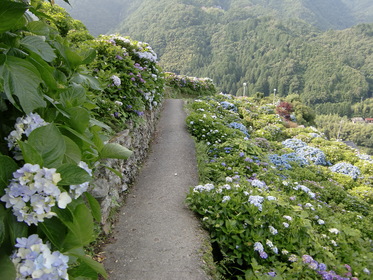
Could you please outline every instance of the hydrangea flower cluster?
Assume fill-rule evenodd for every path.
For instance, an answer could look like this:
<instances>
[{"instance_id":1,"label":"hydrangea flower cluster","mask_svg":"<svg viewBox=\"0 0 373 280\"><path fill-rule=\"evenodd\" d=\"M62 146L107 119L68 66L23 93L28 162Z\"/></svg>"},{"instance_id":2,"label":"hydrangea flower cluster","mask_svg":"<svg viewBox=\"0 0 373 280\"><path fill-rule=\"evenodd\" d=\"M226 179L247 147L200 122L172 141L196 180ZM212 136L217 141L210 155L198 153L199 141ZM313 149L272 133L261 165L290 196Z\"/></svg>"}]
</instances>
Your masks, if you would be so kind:
<instances>
[{"instance_id":1,"label":"hydrangea flower cluster","mask_svg":"<svg viewBox=\"0 0 373 280\"><path fill-rule=\"evenodd\" d=\"M72 201L67 192L61 192L57 184L61 179L60 174L56 172L56 169L40 168L40 165L24 164L24 166L13 173L13 178L9 186L5 190L5 195L0 198L1 201L6 202L6 208L12 208L14 214L19 222L25 221L29 225L34 224L37 226L38 222L43 222L45 218L50 218L56 215L51 209L57 203L59 208L66 209L66 205Z\"/></svg>"},{"instance_id":2,"label":"hydrangea flower cluster","mask_svg":"<svg viewBox=\"0 0 373 280\"><path fill-rule=\"evenodd\" d=\"M340 162L330 167L330 170L333 172L344 174L349 176L355 180L356 179L360 176L361 173L359 168L349 163L345 162Z\"/></svg>"},{"instance_id":3,"label":"hydrangea flower cluster","mask_svg":"<svg viewBox=\"0 0 373 280\"><path fill-rule=\"evenodd\" d=\"M270 161L280 170L286 169L290 169L292 168L291 163L295 163L299 165L300 166L304 166L308 164L308 162L306 158L298 156L296 153L287 153L289 154L280 155L276 154L272 154L268 156Z\"/></svg>"},{"instance_id":4,"label":"hydrangea flower cluster","mask_svg":"<svg viewBox=\"0 0 373 280\"><path fill-rule=\"evenodd\" d=\"M312 198L315 198L316 196L316 194L312 192L309 188L303 185L297 185L292 188L295 190L301 190L306 193Z\"/></svg>"},{"instance_id":5,"label":"hydrangea flower cluster","mask_svg":"<svg viewBox=\"0 0 373 280\"><path fill-rule=\"evenodd\" d=\"M262 211L262 204L264 200L264 197L260 196L249 196L248 201L251 204L255 206L261 211Z\"/></svg>"},{"instance_id":6,"label":"hydrangea flower cluster","mask_svg":"<svg viewBox=\"0 0 373 280\"><path fill-rule=\"evenodd\" d=\"M194 191L197 192L210 191L214 189L215 188L213 184L206 184L204 185L199 185L193 188Z\"/></svg>"},{"instance_id":7,"label":"hydrangea flower cluster","mask_svg":"<svg viewBox=\"0 0 373 280\"><path fill-rule=\"evenodd\" d=\"M21 140L25 134L26 137L28 137L32 131L39 127L46 126L48 123L41 118L39 114L35 113L30 113L23 117L17 118L15 126L14 125L15 129L5 139L8 143L9 150L13 150L14 154L14 158L17 160L21 160L22 156L20 148L17 142Z\"/></svg>"},{"instance_id":8,"label":"hydrangea flower cluster","mask_svg":"<svg viewBox=\"0 0 373 280\"><path fill-rule=\"evenodd\" d=\"M233 122L228 125L228 126L232 128L240 130L242 132L248 137L250 136L249 133L247 129L243 124L235 122Z\"/></svg>"},{"instance_id":9,"label":"hydrangea flower cluster","mask_svg":"<svg viewBox=\"0 0 373 280\"><path fill-rule=\"evenodd\" d=\"M236 106L233 104L227 101L224 101L219 104L225 109L228 110L235 112L237 112L238 111Z\"/></svg>"},{"instance_id":10,"label":"hydrangea flower cluster","mask_svg":"<svg viewBox=\"0 0 373 280\"><path fill-rule=\"evenodd\" d=\"M137 48L138 46L138 51L133 52L141 59L144 59L154 63L156 63L158 58L157 59L157 55L153 50L147 43L139 42L138 43Z\"/></svg>"},{"instance_id":11,"label":"hydrangea flower cluster","mask_svg":"<svg viewBox=\"0 0 373 280\"><path fill-rule=\"evenodd\" d=\"M292 139L288 139L282 142L282 145L286 147L286 148L290 148L294 150L295 151L297 156L301 158L304 158L316 165L324 165L324 166L329 164L326 159L324 152L317 148L309 146L304 142L299 139L293 138Z\"/></svg>"},{"instance_id":12,"label":"hydrangea flower cluster","mask_svg":"<svg viewBox=\"0 0 373 280\"><path fill-rule=\"evenodd\" d=\"M69 192L72 197L76 199L81 196L84 192L86 192L89 186L89 182L84 182L84 183L77 185L70 185L70 190ZM78 166L85 170L91 177L92 175L92 171L85 162L82 161L78 163Z\"/></svg>"},{"instance_id":13,"label":"hydrangea flower cluster","mask_svg":"<svg viewBox=\"0 0 373 280\"><path fill-rule=\"evenodd\" d=\"M51 251L49 244L43 244L42 240L35 234L25 238L17 238L16 248L18 248L11 257L12 261L15 266L17 275L17 280L36 279L54 280L69 279L67 272L69 257L62 254L58 251Z\"/></svg>"},{"instance_id":14,"label":"hydrangea flower cluster","mask_svg":"<svg viewBox=\"0 0 373 280\"><path fill-rule=\"evenodd\" d=\"M111 75L112 82L113 80L113 85L118 86L122 85L121 84L121 80L118 76L114 75L112 77Z\"/></svg>"},{"instance_id":15,"label":"hydrangea flower cluster","mask_svg":"<svg viewBox=\"0 0 373 280\"><path fill-rule=\"evenodd\" d=\"M257 251L259 254L261 258L266 259L268 256L266 252L265 253L264 248L261 242L255 242L254 247L254 251Z\"/></svg>"}]
</instances>

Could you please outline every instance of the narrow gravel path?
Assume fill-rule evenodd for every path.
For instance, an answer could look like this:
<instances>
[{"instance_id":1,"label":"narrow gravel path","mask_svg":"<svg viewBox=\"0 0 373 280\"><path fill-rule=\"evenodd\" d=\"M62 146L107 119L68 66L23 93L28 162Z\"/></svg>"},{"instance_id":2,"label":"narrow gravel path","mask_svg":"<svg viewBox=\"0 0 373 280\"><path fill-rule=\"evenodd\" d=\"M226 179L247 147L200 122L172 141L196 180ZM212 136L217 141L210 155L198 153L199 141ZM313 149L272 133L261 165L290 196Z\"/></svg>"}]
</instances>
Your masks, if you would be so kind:
<instances>
[{"instance_id":1,"label":"narrow gravel path","mask_svg":"<svg viewBox=\"0 0 373 280\"><path fill-rule=\"evenodd\" d=\"M202 269L201 250L205 234L194 216L187 208L184 203L189 187L198 184L194 143L186 130L185 121L185 114L182 100L168 99L165 103L157 128L157 133L151 148L151 152L126 200L124 207L120 210L119 219L114 231L114 242L106 246L104 250L107 258L104 263L109 275L110 280L207 280L210 279Z\"/></svg>"}]
</instances>

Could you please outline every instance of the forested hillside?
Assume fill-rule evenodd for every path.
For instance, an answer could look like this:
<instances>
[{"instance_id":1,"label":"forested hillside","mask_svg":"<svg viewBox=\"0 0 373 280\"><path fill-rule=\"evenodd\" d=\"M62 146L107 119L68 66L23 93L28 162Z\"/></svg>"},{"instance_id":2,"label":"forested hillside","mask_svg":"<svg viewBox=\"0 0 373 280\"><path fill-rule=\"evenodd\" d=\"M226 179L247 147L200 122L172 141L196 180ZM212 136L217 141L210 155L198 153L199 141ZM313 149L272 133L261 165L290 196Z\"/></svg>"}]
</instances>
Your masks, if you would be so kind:
<instances>
[{"instance_id":1,"label":"forested hillside","mask_svg":"<svg viewBox=\"0 0 373 280\"><path fill-rule=\"evenodd\" d=\"M102 2L83 0L70 1L72 5L71 14L79 13L80 7L85 7L85 17L91 17L90 21L80 18L89 26L93 18L95 24L114 32L134 37L141 41L149 42L160 57L160 63L164 70L181 74L212 78L221 91L236 94L243 94L243 83L247 83L247 92L251 95L261 92L268 96L275 91L280 96L298 93L306 104L315 108L317 112L326 114L333 113L352 116L352 105L373 96L373 24L366 23L353 26L356 22L373 22L373 2L366 0L290 0L286 1L268 0L133 0ZM120 17L121 21L116 28L110 29ZM91 7L100 8L91 13Z\"/></svg>"},{"instance_id":2,"label":"forested hillside","mask_svg":"<svg viewBox=\"0 0 373 280\"><path fill-rule=\"evenodd\" d=\"M373 57L371 52L373 45L373 24L361 24L348 29L323 31L304 21L312 22L311 15L316 15L326 21L338 22L338 18L346 23L355 13L345 5L345 11L331 8L341 5L342 1L328 1L329 9L325 8L325 1L206 1L189 0L179 1L158 1L146 0L132 14L128 16L115 31L134 36L140 40L151 42L160 57L160 62L164 69L177 73L211 77L222 91L242 95L243 83L248 83L248 93L253 94L260 91L269 96L276 88L278 94L282 96L294 93L300 94L304 102L316 108L319 113L337 113L343 115L351 115L351 104L372 96ZM282 12L283 20L278 18ZM323 21L314 17L318 23ZM325 11L317 13L318 9ZM352 1L347 2L352 6Z\"/></svg>"}]
</instances>

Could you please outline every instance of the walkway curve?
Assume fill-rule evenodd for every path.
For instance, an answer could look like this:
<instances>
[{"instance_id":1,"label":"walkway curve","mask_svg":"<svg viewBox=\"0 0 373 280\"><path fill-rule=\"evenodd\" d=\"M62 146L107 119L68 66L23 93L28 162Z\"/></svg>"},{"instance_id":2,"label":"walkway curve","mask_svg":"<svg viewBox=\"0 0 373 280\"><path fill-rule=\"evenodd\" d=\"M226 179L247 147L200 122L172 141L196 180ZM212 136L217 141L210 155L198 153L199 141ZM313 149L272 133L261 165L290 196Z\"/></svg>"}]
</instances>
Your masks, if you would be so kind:
<instances>
[{"instance_id":1,"label":"walkway curve","mask_svg":"<svg viewBox=\"0 0 373 280\"><path fill-rule=\"evenodd\" d=\"M109 280L206 280L210 279L202 269L201 250L206 236L193 214L185 205L185 198L190 186L198 185L194 143L186 130L184 106L183 100L173 99L167 99L164 103L164 107L158 124L155 138L152 144L150 153L134 185L131 189L124 206L120 211L118 220L114 232L114 241L104 248L106 259L104 264L109 274Z\"/></svg>"}]
</instances>

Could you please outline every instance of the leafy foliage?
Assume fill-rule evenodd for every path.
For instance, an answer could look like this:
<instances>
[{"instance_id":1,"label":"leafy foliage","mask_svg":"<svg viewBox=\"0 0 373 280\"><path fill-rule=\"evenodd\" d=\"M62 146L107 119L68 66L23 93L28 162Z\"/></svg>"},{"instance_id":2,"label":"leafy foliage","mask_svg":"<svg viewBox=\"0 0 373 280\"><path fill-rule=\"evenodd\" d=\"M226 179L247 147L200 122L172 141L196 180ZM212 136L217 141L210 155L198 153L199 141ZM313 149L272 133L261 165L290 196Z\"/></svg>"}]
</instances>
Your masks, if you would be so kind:
<instances>
[{"instance_id":1,"label":"leafy foliage","mask_svg":"<svg viewBox=\"0 0 373 280\"><path fill-rule=\"evenodd\" d=\"M186 121L190 132L196 139L197 143L201 184L191 189L187 199L191 209L200 215L204 227L209 230L212 241L216 249L216 259L222 272L230 279L339 279L370 279L370 273L373 268L371 260L371 245L372 229L367 229L367 225L372 225L372 194L371 190L372 170L372 160L369 156L360 154L343 143L327 140L323 134L313 127L302 127L293 122L292 127L278 126L287 119L282 119L275 112L275 107L268 98L260 99L242 97L236 98L222 94L203 100L197 100L189 105L190 113ZM285 141L273 134L263 134L262 138L254 138L262 128L277 125ZM238 130L233 133L227 133L233 120L237 123L246 124L246 128L250 133L250 138ZM333 162L333 166L329 167L329 161Z\"/></svg>"}]
</instances>

